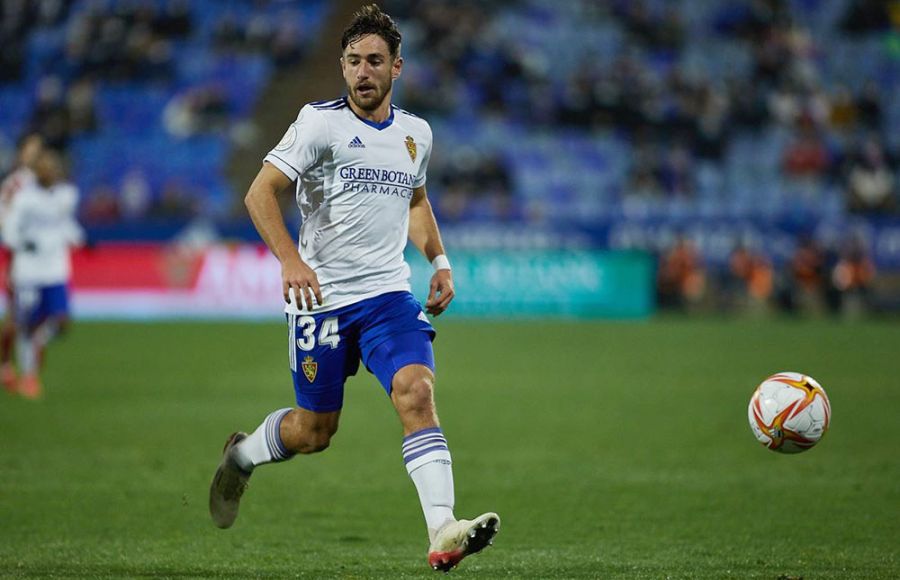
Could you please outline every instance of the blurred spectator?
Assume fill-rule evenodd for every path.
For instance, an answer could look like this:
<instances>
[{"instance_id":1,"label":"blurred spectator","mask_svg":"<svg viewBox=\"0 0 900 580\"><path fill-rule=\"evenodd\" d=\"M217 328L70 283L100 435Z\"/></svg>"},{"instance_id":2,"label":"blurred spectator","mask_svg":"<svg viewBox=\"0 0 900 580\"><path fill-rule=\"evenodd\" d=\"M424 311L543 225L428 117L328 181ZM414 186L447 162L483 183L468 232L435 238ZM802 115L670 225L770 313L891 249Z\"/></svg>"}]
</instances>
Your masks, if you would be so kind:
<instances>
[{"instance_id":1,"label":"blurred spectator","mask_svg":"<svg viewBox=\"0 0 900 580\"><path fill-rule=\"evenodd\" d=\"M747 244L739 244L732 253L729 259L728 269L729 277L727 287L730 291L732 306L741 311L762 312L766 309L773 292L773 269L769 259L763 254L752 249Z\"/></svg>"},{"instance_id":2,"label":"blurred spectator","mask_svg":"<svg viewBox=\"0 0 900 580\"><path fill-rule=\"evenodd\" d=\"M658 171L658 180L663 190L667 195L677 197L691 197L695 192L696 185L694 167L692 156L685 146L678 144L669 148L664 157Z\"/></svg>"},{"instance_id":3,"label":"blurred spectator","mask_svg":"<svg viewBox=\"0 0 900 580\"><path fill-rule=\"evenodd\" d=\"M29 124L29 132L40 133L44 138L49 148L63 150L67 147L70 135L69 114L64 102L65 90L62 80L58 77L50 76L41 79L37 89L36 100Z\"/></svg>"},{"instance_id":4,"label":"blurred spectator","mask_svg":"<svg viewBox=\"0 0 900 580\"><path fill-rule=\"evenodd\" d=\"M851 161L847 179L848 206L851 211L863 213L885 213L897 211L897 197L895 193L896 178L881 144L875 138L869 138L862 144L860 149Z\"/></svg>"},{"instance_id":5,"label":"blurred spectator","mask_svg":"<svg viewBox=\"0 0 900 580\"><path fill-rule=\"evenodd\" d=\"M67 91L65 99L65 107L68 113L69 125L68 129L70 134L75 135L94 132L98 127L98 121L95 104L96 94L94 83L83 77L71 85Z\"/></svg>"},{"instance_id":6,"label":"blurred spectator","mask_svg":"<svg viewBox=\"0 0 900 580\"><path fill-rule=\"evenodd\" d=\"M839 85L835 89L830 102L830 108L828 121L831 127L842 133L847 133L854 130L859 120L860 114L855 98L850 89L845 85Z\"/></svg>"},{"instance_id":7,"label":"blurred spectator","mask_svg":"<svg viewBox=\"0 0 900 580\"><path fill-rule=\"evenodd\" d=\"M152 194L150 186L144 173L139 168L132 168L125 176L121 184L120 203L120 210L123 218L127 220L137 220L143 218L148 213L152 200Z\"/></svg>"},{"instance_id":8,"label":"blurred spectator","mask_svg":"<svg viewBox=\"0 0 900 580\"><path fill-rule=\"evenodd\" d=\"M848 318L857 318L870 310L871 306L870 296L872 284L875 277L875 265L867 253L865 245L861 239L853 238L847 242L841 253L840 258L831 274L833 284L840 296L840 307L842 315Z\"/></svg>"},{"instance_id":9,"label":"blurred spectator","mask_svg":"<svg viewBox=\"0 0 900 580\"><path fill-rule=\"evenodd\" d=\"M77 14L67 28L65 72L74 79L89 74L102 78L118 80L169 80L173 74L174 58L171 40L182 37L191 28L188 11L176 1L171 3L166 13L160 13L156 5L143 3L118 3L114 10L106 10L100 5L89 5L88 9Z\"/></svg>"},{"instance_id":10,"label":"blurred spectator","mask_svg":"<svg viewBox=\"0 0 900 580\"><path fill-rule=\"evenodd\" d=\"M37 90L36 100L29 123L29 132L36 132L42 134L49 147L62 151L66 149L72 136L84 133L94 132L99 126L95 108L95 90L92 82L87 79L80 79L68 88L60 76L45 76L40 80Z\"/></svg>"},{"instance_id":11,"label":"blurred spectator","mask_svg":"<svg viewBox=\"0 0 900 580\"><path fill-rule=\"evenodd\" d=\"M215 24L212 35L214 45L219 51L236 52L253 52L273 57L277 65L284 65L296 62L303 56L302 40L305 32L298 23L297 15L289 12L273 17L267 14L258 14L248 19L240 19L234 12L225 12Z\"/></svg>"},{"instance_id":12,"label":"blurred spectator","mask_svg":"<svg viewBox=\"0 0 900 580\"><path fill-rule=\"evenodd\" d=\"M679 236L675 242L663 255L660 260L657 276L657 292L660 306L681 309L691 308L697 306L703 298L706 288L706 276L701 257L692 242L683 236Z\"/></svg>"},{"instance_id":13,"label":"blurred spectator","mask_svg":"<svg viewBox=\"0 0 900 580\"><path fill-rule=\"evenodd\" d=\"M119 201L115 191L112 187L104 185L96 188L89 192L82 204L80 212L80 220L86 227L110 225L117 223L121 217Z\"/></svg>"},{"instance_id":14,"label":"blurred spectator","mask_svg":"<svg viewBox=\"0 0 900 580\"><path fill-rule=\"evenodd\" d=\"M190 6L188 0L169 0L163 10L154 17L152 23L153 31L160 36L168 38L184 38L190 35L193 29L193 24L191 19Z\"/></svg>"},{"instance_id":15,"label":"blurred spectator","mask_svg":"<svg viewBox=\"0 0 900 580\"><path fill-rule=\"evenodd\" d=\"M201 133L221 131L227 128L229 111L227 98L223 90L215 86L200 86L191 88L173 97L166 106L163 115L163 123L168 133L179 138L185 138Z\"/></svg>"},{"instance_id":16,"label":"blurred spectator","mask_svg":"<svg viewBox=\"0 0 900 580\"><path fill-rule=\"evenodd\" d=\"M185 187L177 180L171 180L165 184L158 200L150 206L149 216L155 219L168 220L177 220L193 218L197 215L198 206L196 201Z\"/></svg>"},{"instance_id":17,"label":"blurred spectator","mask_svg":"<svg viewBox=\"0 0 900 580\"><path fill-rule=\"evenodd\" d=\"M825 253L817 241L807 234L801 234L798 239L797 247L789 263L788 275L787 304L793 311L808 315L823 315L826 310L826 257Z\"/></svg>"},{"instance_id":18,"label":"blurred spectator","mask_svg":"<svg viewBox=\"0 0 900 580\"><path fill-rule=\"evenodd\" d=\"M863 128L877 132L882 130L883 124L883 116L881 91L876 83L870 80L864 86L859 95L856 102L856 106L859 112L859 121Z\"/></svg>"},{"instance_id":19,"label":"blurred spectator","mask_svg":"<svg viewBox=\"0 0 900 580\"><path fill-rule=\"evenodd\" d=\"M512 191L511 177L502 159L495 154L489 154L470 148L464 148L457 151L445 165L438 164L431 170L441 188L441 194L437 196L440 215L450 221L454 221L467 217L483 217L501 219L509 216Z\"/></svg>"},{"instance_id":20,"label":"blurred spectator","mask_svg":"<svg viewBox=\"0 0 900 580\"><path fill-rule=\"evenodd\" d=\"M798 178L813 178L824 177L829 171L831 164L831 155L821 133L810 126L806 126L788 146L784 152L783 167L787 176Z\"/></svg>"},{"instance_id":21,"label":"blurred spectator","mask_svg":"<svg viewBox=\"0 0 900 580\"><path fill-rule=\"evenodd\" d=\"M852 34L861 34L876 31L889 30L891 20L889 11L891 2L887 0L852 0L843 17L841 24L843 30Z\"/></svg>"},{"instance_id":22,"label":"blurred spectator","mask_svg":"<svg viewBox=\"0 0 900 580\"><path fill-rule=\"evenodd\" d=\"M27 39L29 32L38 27L48 27L58 25L68 14L73 2L66 0L0 0L0 71L0 84L11 81L17 81L22 78L26 61Z\"/></svg>"}]
</instances>

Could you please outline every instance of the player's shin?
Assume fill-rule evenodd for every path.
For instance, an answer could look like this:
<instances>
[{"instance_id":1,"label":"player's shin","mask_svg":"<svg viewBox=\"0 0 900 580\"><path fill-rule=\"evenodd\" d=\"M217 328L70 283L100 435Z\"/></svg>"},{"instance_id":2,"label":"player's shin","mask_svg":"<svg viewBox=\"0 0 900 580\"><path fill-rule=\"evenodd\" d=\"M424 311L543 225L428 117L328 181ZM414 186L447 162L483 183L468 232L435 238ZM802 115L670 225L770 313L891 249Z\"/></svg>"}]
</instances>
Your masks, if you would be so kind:
<instances>
[{"instance_id":1,"label":"player's shin","mask_svg":"<svg viewBox=\"0 0 900 580\"><path fill-rule=\"evenodd\" d=\"M20 372L23 376L35 375L37 371L37 350L32 336L29 333L21 332L17 335L16 342L16 352L17 360Z\"/></svg>"},{"instance_id":2,"label":"player's shin","mask_svg":"<svg viewBox=\"0 0 900 580\"><path fill-rule=\"evenodd\" d=\"M50 341L58 335L61 327L60 321L51 318L39 326L33 333L33 341L35 352L35 365L38 370L43 369L44 353L46 348Z\"/></svg>"},{"instance_id":3,"label":"player's shin","mask_svg":"<svg viewBox=\"0 0 900 580\"><path fill-rule=\"evenodd\" d=\"M447 443L439 427L432 427L415 432L404 438L402 448L404 460L408 472L417 490L425 518L430 540L432 541L438 529L449 521L454 521L454 490L451 457Z\"/></svg>"},{"instance_id":4,"label":"player's shin","mask_svg":"<svg viewBox=\"0 0 900 580\"><path fill-rule=\"evenodd\" d=\"M235 447L235 459L240 468L249 473L257 466L268 463L284 461L294 456L284 445L280 436L281 423L284 418L293 409L285 408L270 413L258 428Z\"/></svg>"}]
</instances>

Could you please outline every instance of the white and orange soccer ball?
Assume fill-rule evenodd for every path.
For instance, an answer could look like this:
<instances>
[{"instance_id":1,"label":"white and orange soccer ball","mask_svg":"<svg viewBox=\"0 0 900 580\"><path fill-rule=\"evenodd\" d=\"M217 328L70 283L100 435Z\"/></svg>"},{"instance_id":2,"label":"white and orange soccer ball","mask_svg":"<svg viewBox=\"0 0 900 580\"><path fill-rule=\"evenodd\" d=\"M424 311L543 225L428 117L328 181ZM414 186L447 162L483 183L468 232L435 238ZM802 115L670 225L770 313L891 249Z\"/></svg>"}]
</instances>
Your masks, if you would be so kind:
<instances>
[{"instance_id":1,"label":"white and orange soccer ball","mask_svg":"<svg viewBox=\"0 0 900 580\"><path fill-rule=\"evenodd\" d=\"M750 426L758 441L771 450L790 454L799 453L811 448L820 440L829 427L831 416L830 402L824 390L816 380L809 376L793 372L780 372L765 379L755 390L749 404L748 415Z\"/></svg>"}]
</instances>

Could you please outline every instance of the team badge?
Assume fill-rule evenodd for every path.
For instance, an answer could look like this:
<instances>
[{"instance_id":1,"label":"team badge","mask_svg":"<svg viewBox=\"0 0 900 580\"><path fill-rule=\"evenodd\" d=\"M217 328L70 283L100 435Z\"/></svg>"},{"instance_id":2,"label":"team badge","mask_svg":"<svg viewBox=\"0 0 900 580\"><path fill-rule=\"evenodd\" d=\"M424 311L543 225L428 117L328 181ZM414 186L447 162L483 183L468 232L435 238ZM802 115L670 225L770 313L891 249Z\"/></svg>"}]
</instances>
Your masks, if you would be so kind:
<instances>
[{"instance_id":1,"label":"team badge","mask_svg":"<svg viewBox=\"0 0 900 580\"><path fill-rule=\"evenodd\" d=\"M292 124L289 128L284 135L282 139L274 149L278 151L283 151L289 149L294 143L296 139L297 135L296 127Z\"/></svg>"},{"instance_id":2,"label":"team badge","mask_svg":"<svg viewBox=\"0 0 900 580\"><path fill-rule=\"evenodd\" d=\"M305 376L311 384L314 381L317 374L317 363L313 361L313 356L306 356L301 364L302 369Z\"/></svg>"},{"instance_id":3,"label":"team badge","mask_svg":"<svg viewBox=\"0 0 900 580\"><path fill-rule=\"evenodd\" d=\"M407 150L412 161L414 162L416 158L417 152L417 146L412 136L406 136L405 143Z\"/></svg>"}]
</instances>

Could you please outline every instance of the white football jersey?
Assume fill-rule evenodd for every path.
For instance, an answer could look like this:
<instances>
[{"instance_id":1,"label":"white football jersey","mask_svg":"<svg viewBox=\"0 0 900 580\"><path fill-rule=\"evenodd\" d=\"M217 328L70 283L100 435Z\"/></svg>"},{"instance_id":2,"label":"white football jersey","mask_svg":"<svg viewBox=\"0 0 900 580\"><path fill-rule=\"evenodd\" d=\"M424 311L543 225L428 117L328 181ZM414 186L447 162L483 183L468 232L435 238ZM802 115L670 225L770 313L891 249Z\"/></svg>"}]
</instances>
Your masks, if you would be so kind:
<instances>
[{"instance_id":1,"label":"white football jersey","mask_svg":"<svg viewBox=\"0 0 900 580\"><path fill-rule=\"evenodd\" d=\"M36 182L19 190L12 199L4 220L2 233L4 241L14 252L11 274L12 283L20 287L47 286L67 283L71 274L70 251L71 246L80 244L83 240L83 231L75 220L78 194L74 185L62 182L46 189Z\"/></svg>"},{"instance_id":2,"label":"white football jersey","mask_svg":"<svg viewBox=\"0 0 900 580\"><path fill-rule=\"evenodd\" d=\"M392 106L389 118L380 124L357 117L344 98L306 104L281 141L264 159L296 183L296 197L302 219L299 236L299 252L302 260L316 272L325 304L313 309L317 312L331 310L391 291L408 290L410 270L402 255L408 239L409 209L414 188L424 185L432 143L432 131L425 120ZM297 314L310 312L308 307L292 299L285 312Z\"/></svg>"}]
</instances>

